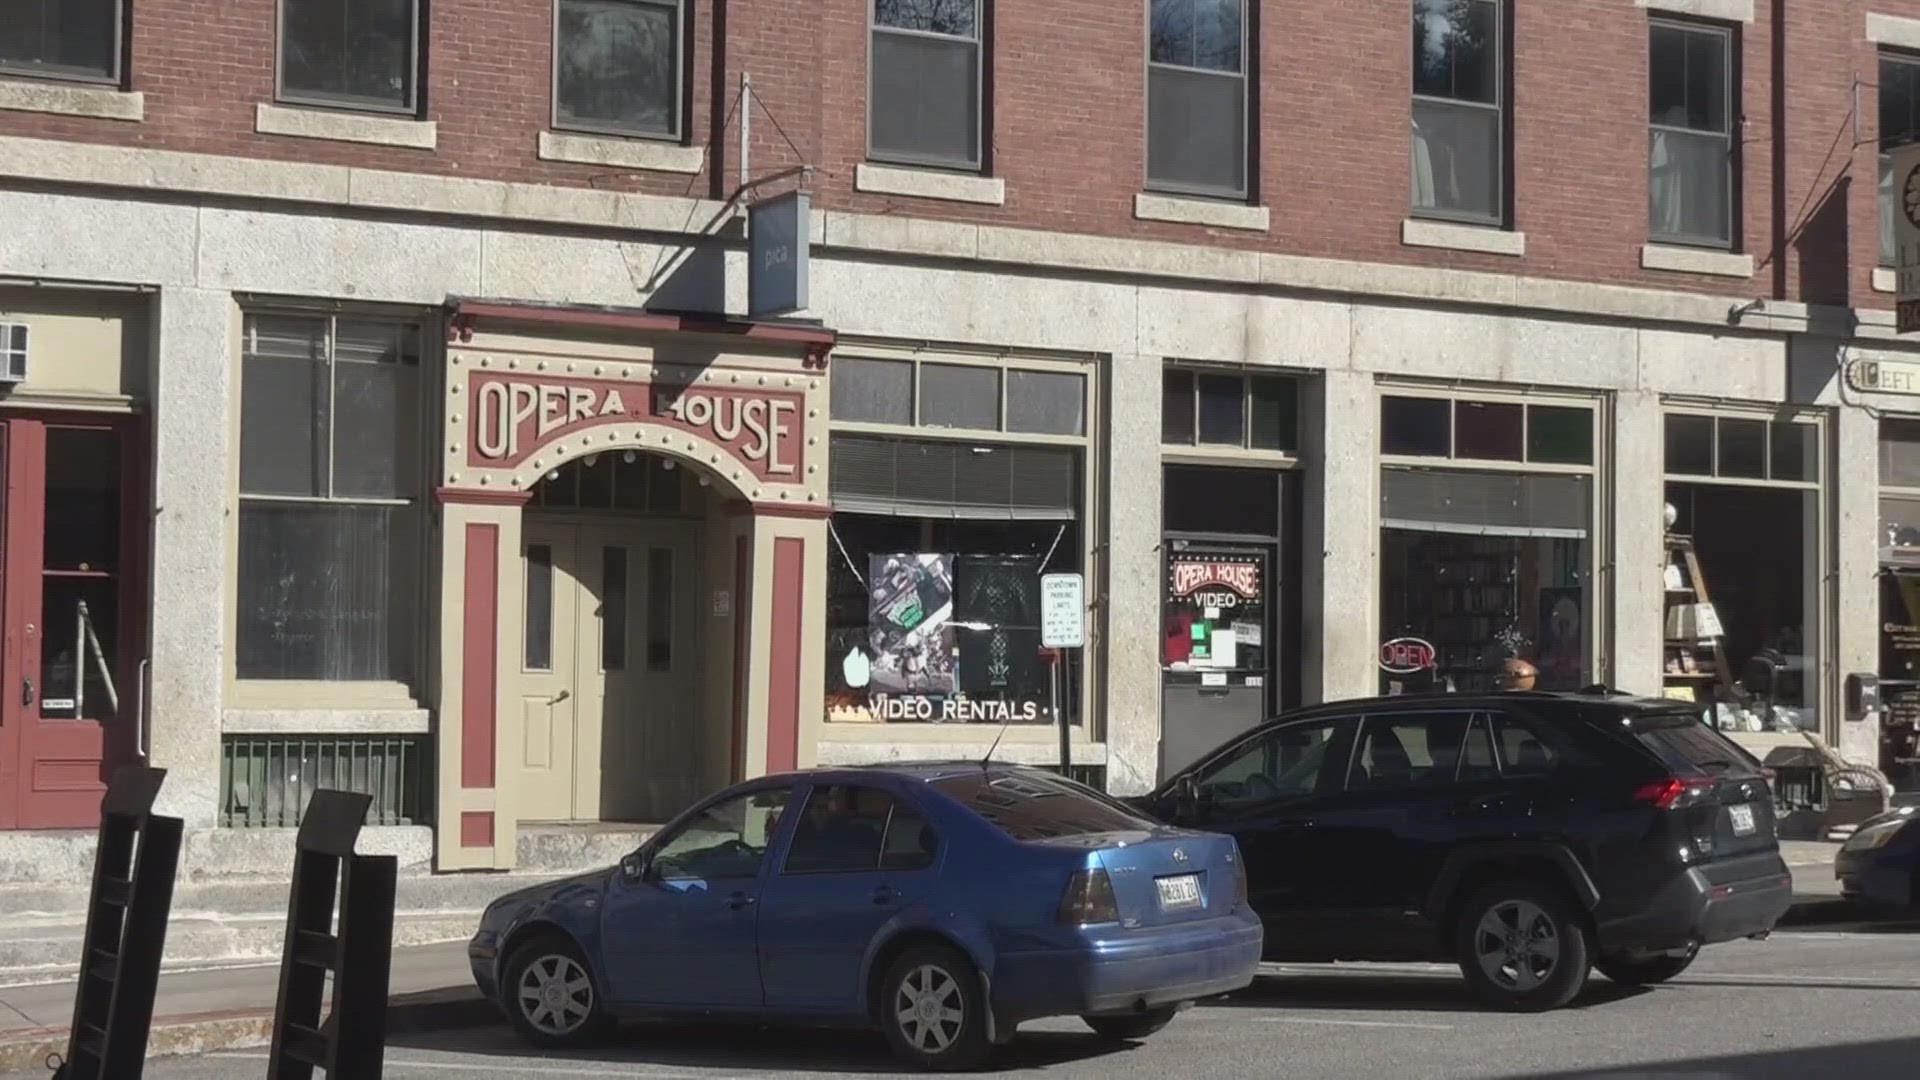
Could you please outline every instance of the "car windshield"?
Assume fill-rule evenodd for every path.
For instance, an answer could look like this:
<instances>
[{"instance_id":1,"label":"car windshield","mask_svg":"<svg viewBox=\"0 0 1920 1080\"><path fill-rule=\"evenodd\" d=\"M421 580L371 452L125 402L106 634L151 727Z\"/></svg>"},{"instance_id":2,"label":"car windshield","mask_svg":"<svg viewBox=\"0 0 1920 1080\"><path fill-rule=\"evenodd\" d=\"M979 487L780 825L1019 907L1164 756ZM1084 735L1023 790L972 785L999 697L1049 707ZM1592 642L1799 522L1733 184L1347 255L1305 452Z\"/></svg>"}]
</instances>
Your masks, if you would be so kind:
<instances>
[{"instance_id":1,"label":"car windshield","mask_svg":"<svg viewBox=\"0 0 1920 1080\"><path fill-rule=\"evenodd\" d=\"M995 772L983 771L933 781L929 786L962 804L1015 840L1031 841L1090 834L1156 828L1157 823L1084 786L1039 772Z\"/></svg>"},{"instance_id":2,"label":"car windshield","mask_svg":"<svg viewBox=\"0 0 1920 1080\"><path fill-rule=\"evenodd\" d=\"M1747 753L1689 712L1639 717L1633 723L1633 730L1638 742L1655 753L1669 768L1720 775L1730 772L1746 773L1758 771L1758 763Z\"/></svg>"}]
</instances>

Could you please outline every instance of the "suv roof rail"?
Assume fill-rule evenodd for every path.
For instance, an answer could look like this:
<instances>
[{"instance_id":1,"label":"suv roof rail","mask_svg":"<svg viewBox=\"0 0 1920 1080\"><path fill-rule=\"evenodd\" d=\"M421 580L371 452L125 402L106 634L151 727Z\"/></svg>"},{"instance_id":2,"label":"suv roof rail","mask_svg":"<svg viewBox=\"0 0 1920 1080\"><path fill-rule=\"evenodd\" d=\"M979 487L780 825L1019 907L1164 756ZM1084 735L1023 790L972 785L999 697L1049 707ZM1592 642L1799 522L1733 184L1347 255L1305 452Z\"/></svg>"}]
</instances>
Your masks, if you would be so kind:
<instances>
[{"instance_id":1,"label":"suv roof rail","mask_svg":"<svg viewBox=\"0 0 1920 1080\"><path fill-rule=\"evenodd\" d=\"M1623 691L1612 688L1603 683L1596 682L1583 687L1578 692L1583 695L1606 696L1630 696Z\"/></svg>"}]
</instances>

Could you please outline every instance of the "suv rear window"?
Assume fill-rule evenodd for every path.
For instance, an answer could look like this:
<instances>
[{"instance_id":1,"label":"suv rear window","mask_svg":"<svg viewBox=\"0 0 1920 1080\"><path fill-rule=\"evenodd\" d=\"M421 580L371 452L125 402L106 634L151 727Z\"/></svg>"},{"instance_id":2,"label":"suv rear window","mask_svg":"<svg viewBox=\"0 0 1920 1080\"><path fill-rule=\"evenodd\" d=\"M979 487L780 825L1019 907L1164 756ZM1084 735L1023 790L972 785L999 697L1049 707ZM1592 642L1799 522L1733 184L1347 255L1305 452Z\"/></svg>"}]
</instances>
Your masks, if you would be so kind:
<instances>
[{"instance_id":1,"label":"suv rear window","mask_svg":"<svg viewBox=\"0 0 1920 1080\"><path fill-rule=\"evenodd\" d=\"M1015 840L1030 841L1107 832L1157 828L1157 823L1090 789L1041 773L984 772L946 778L930 782L930 787L959 802Z\"/></svg>"},{"instance_id":2,"label":"suv rear window","mask_svg":"<svg viewBox=\"0 0 1920 1080\"><path fill-rule=\"evenodd\" d=\"M1633 723L1634 737L1645 747L1653 751L1668 768L1684 771L1697 771L1717 774L1731 771L1757 771L1758 763L1746 752L1691 714L1674 714L1639 717Z\"/></svg>"}]
</instances>

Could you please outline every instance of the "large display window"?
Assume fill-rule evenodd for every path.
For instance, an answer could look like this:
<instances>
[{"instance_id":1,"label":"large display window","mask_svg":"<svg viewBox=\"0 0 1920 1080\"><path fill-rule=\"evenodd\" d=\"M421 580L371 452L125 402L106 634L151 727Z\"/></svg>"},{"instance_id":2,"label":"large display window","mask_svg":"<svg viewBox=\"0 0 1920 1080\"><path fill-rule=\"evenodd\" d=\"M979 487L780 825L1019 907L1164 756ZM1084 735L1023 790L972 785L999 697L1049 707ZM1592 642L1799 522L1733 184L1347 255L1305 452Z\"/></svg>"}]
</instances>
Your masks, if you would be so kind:
<instances>
[{"instance_id":1,"label":"large display window","mask_svg":"<svg viewBox=\"0 0 1920 1080\"><path fill-rule=\"evenodd\" d=\"M1040 648L1041 576L1051 572L1085 572L1088 558L1086 522L1090 376L1086 366L1068 362L1003 363L879 351L835 358L829 464L832 499L826 616L827 652L825 719L830 723L1051 725L1061 716L1078 723L1085 686L1084 650L1068 650L1056 660Z\"/></svg>"},{"instance_id":2,"label":"large display window","mask_svg":"<svg viewBox=\"0 0 1920 1080\"><path fill-rule=\"evenodd\" d=\"M1491 690L1516 669L1537 689L1574 690L1596 681L1595 492L1596 408L1580 399L1471 399L1398 391L1382 398L1381 552L1379 681L1382 693Z\"/></svg>"},{"instance_id":3,"label":"large display window","mask_svg":"<svg viewBox=\"0 0 1920 1080\"><path fill-rule=\"evenodd\" d=\"M1920 419L1888 417L1881 420L1879 456L1881 517L1879 594L1881 639L1879 672L1883 710L1879 768L1900 791L1920 790Z\"/></svg>"}]
</instances>

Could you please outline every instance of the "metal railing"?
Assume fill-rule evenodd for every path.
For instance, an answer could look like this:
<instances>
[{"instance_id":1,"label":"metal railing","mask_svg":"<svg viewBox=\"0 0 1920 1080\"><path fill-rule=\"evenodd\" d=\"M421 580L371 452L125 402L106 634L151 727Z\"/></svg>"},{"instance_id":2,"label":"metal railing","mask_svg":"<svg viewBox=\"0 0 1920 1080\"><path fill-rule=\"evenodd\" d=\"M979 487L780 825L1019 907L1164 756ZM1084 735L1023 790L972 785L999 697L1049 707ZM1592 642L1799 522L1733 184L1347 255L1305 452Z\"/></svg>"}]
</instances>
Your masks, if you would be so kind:
<instances>
[{"instance_id":1,"label":"metal railing","mask_svg":"<svg viewBox=\"0 0 1920 1080\"><path fill-rule=\"evenodd\" d=\"M432 824L432 744L429 736L227 735L222 739L220 825L233 828L281 828L298 826L312 793L323 788L363 793L371 796L366 825L423 825Z\"/></svg>"}]
</instances>

